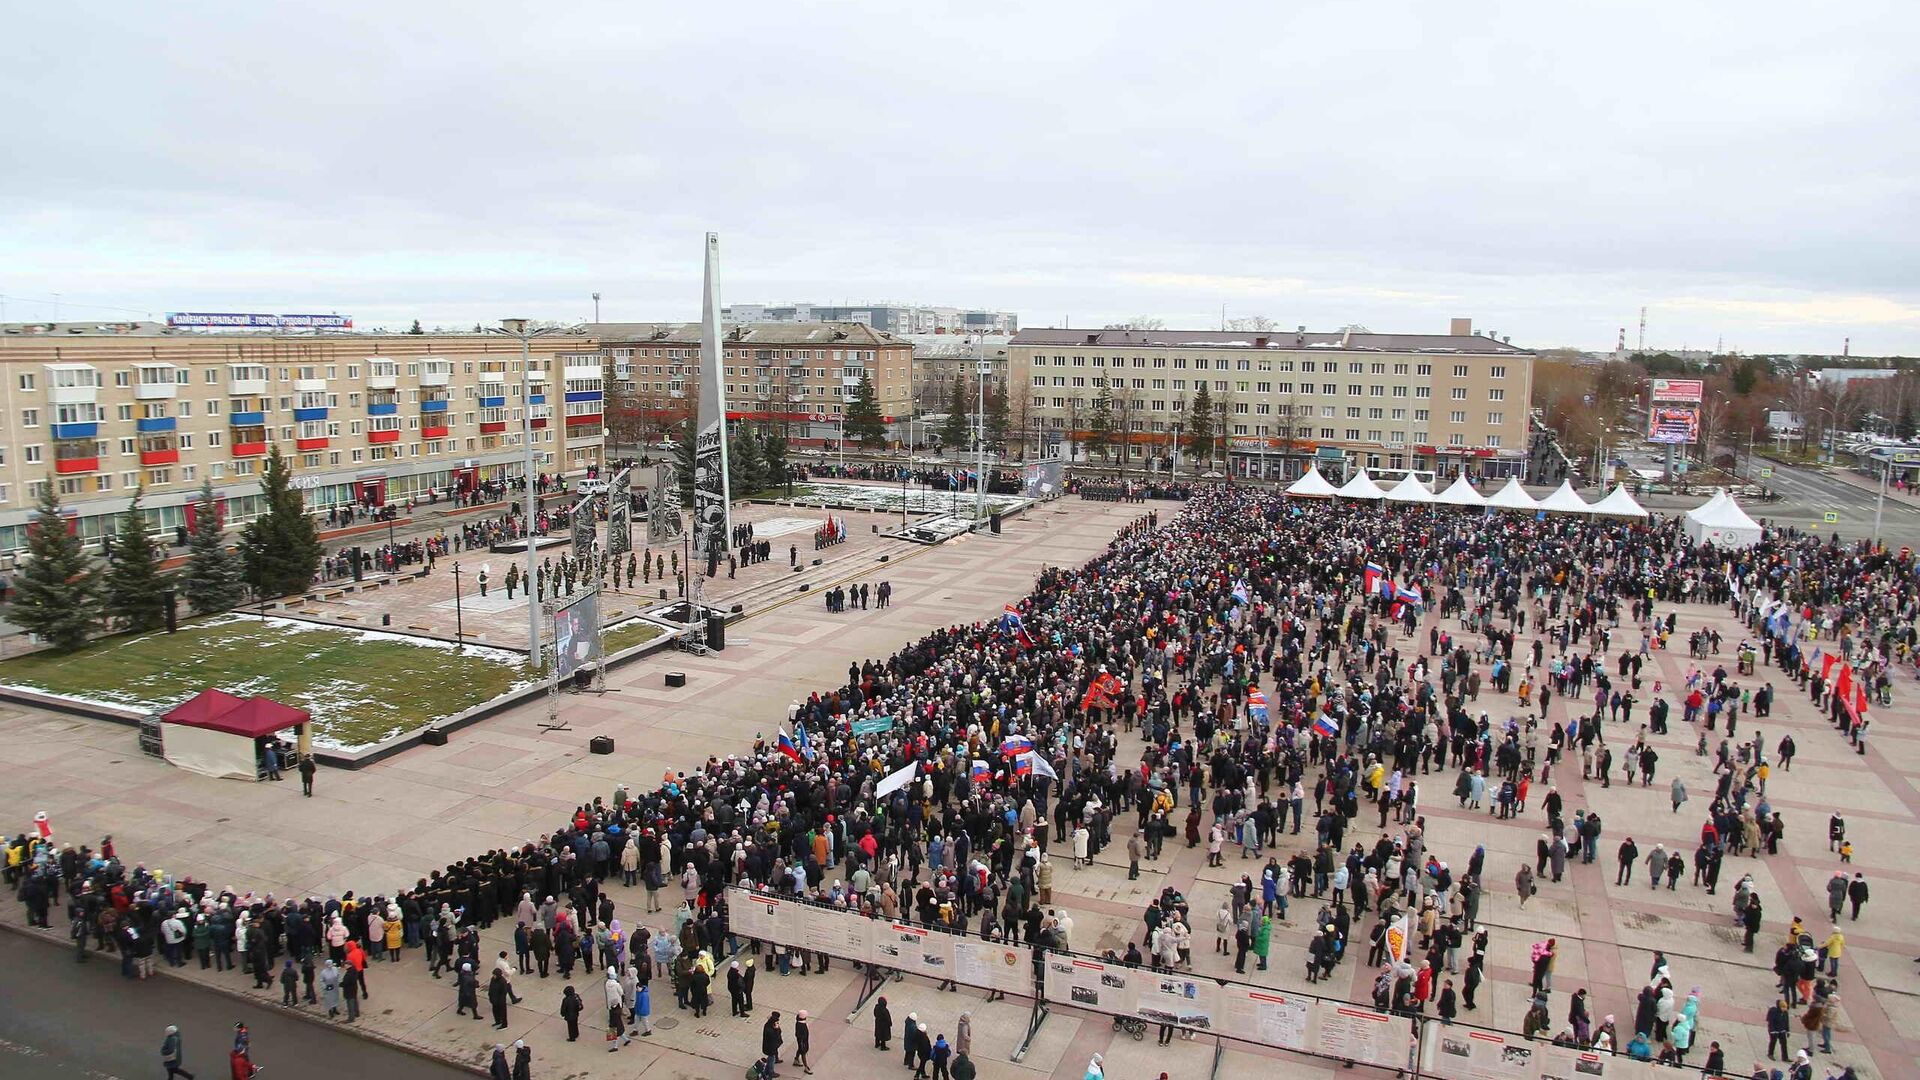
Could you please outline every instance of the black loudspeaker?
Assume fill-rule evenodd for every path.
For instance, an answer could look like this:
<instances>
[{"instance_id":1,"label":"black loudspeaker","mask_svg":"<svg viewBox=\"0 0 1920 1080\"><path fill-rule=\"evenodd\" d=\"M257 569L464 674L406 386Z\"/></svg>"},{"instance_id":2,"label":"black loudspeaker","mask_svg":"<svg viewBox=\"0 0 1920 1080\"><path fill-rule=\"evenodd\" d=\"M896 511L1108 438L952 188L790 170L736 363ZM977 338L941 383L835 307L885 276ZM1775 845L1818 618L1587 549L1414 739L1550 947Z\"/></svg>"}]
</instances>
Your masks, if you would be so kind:
<instances>
[{"instance_id":1,"label":"black loudspeaker","mask_svg":"<svg viewBox=\"0 0 1920 1080\"><path fill-rule=\"evenodd\" d=\"M992 534L999 535L1002 530L1002 519L1000 513L992 513L989 520L990 530Z\"/></svg>"},{"instance_id":2,"label":"black loudspeaker","mask_svg":"<svg viewBox=\"0 0 1920 1080\"><path fill-rule=\"evenodd\" d=\"M167 633L177 633L177 595L174 589L166 589L163 594L165 610L165 628Z\"/></svg>"},{"instance_id":3,"label":"black loudspeaker","mask_svg":"<svg viewBox=\"0 0 1920 1080\"><path fill-rule=\"evenodd\" d=\"M665 674L665 685L670 688L676 688L685 687L687 680L686 672L674 671L670 671Z\"/></svg>"},{"instance_id":4,"label":"black loudspeaker","mask_svg":"<svg viewBox=\"0 0 1920 1080\"><path fill-rule=\"evenodd\" d=\"M706 629L706 646L714 652L725 650L725 630L726 624L724 615L715 613L708 615Z\"/></svg>"},{"instance_id":5,"label":"black loudspeaker","mask_svg":"<svg viewBox=\"0 0 1920 1080\"><path fill-rule=\"evenodd\" d=\"M614 751L614 741L611 737L602 735L591 738L589 744L590 753L597 755L611 755Z\"/></svg>"},{"instance_id":6,"label":"black loudspeaker","mask_svg":"<svg viewBox=\"0 0 1920 1080\"><path fill-rule=\"evenodd\" d=\"M422 742L427 745L443 746L448 744L448 733L442 729L429 727L422 733Z\"/></svg>"},{"instance_id":7,"label":"black loudspeaker","mask_svg":"<svg viewBox=\"0 0 1920 1080\"><path fill-rule=\"evenodd\" d=\"M352 561L353 577L356 582L362 581L364 570L361 549L356 546L350 550L350 557Z\"/></svg>"}]
</instances>

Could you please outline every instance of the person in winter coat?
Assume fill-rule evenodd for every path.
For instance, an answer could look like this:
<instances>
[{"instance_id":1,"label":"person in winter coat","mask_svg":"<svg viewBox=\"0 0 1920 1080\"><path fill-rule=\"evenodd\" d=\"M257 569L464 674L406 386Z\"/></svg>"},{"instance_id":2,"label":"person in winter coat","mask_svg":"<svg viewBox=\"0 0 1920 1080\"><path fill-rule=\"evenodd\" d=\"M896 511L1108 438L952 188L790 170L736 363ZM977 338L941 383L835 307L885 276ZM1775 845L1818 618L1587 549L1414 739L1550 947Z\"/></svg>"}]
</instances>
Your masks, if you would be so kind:
<instances>
[{"instance_id":1,"label":"person in winter coat","mask_svg":"<svg viewBox=\"0 0 1920 1080\"><path fill-rule=\"evenodd\" d=\"M327 960L318 977L322 1005L326 1008L329 1018L337 1017L341 1004L341 971L332 960Z\"/></svg>"},{"instance_id":2,"label":"person in winter coat","mask_svg":"<svg viewBox=\"0 0 1920 1080\"><path fill-rule=\"evenodd\" d=\"M491 974L488 987L488 995L495 1029L503 1029L507 1027L507 1011L509 991L506 974L497 970Z\"/></svg>"},{"instance_id":3,"label":"person in winter coat","mask_svg":"<svg viewBox=\"0 0 1920 1080\"><path fill-rule=\"evenodd\" d=\"M884 1051L890 1049L889 1044L892 1033L892 1019L886 998L882 996L877 999L874 1014L874 1047Z\"/></svg>"},{"instance_id":4,"label":"person in winter coat","mask_svg":"<svg viewBox=\"0 0 1920 1080\"><path fill-rule=\"evenodd\" d=\"M617 1051L631 1039L621 1039L625 1031L624 1019L625 1011L625 995L614 973L608 970L603 986L604 1003L608 1011L607 1029L605 1039L615 1044L609 1047L610 1052ZM621 1038L620 1042L613 1041Z\"/></svg>"},{"instance_id":5,"label":"person in winter coat","mask_svg":"<svg viewBox=\"0 0 1920 1080\"><path fill-rule=\"evenodd\" d=\"M511 1067L507 1058L504 1045L496 1044L489 1064L488 1073L490 1080L511 1080Z\"/></svg>"},{"instance_id":6,"label":"person in winter coat","mask_svg":"<svg viewBox=\"0 0 1920 1080\"><path fill-rule=\"evenodd\" d=\"M514 1044L514 1061L510 1080L531 1080L530 1066L531 1056L531 1051L524 1040L517 1040Z\"/></svg>"},{"instance_id":7,"label":"person in winter coat","mask_svg":"<svg viewBox=\"0 0 1920 1080\"><path fill-rule=\"evenodd\" d=\"M645 983L639 983L634 997L632 1010L642 1036L649 1036L654 1032L651 1020L651 1009L650 986Z\"/></svg>"},{"instance_id":8,"label":"person in winter coat","mask_svg":"<svg viewBox=\"0 0 1920 1080\"><path fill-rule=\"evenodd\" d=\"M763 1078L771 1080L776 1076L780 1050L784 1042L784 1037L780 1027L780 1012L772 1011L763 1027L761 1038L761 1051L764 1058Z\"/></svg>"},{"instance_id":9,"label":"person in winter coat","mask_svg":"<svg viewBox=\"0 0 1920 1080\"><path fill-rule=\"evenodd\" d=\"M955 1038L953 1043L956 1055L965 1055L971 1052L971 1038L972 1016L970 1011L963 1011L957 1021Z\"/></svg>"},{"instance_id":10,"label":"person in winter coat","mask_svg":"<svg viewBox=\"0 0 1920 1080\"><path fill-rule=\"evenodd\" d=\"M1270 952L1272 928L1272 920L1270 916L1261 916L1255 935L1254 946L1254 952L1258 958L1257 969L1262 971L1267 970Z\"/></svg>"},{"instance_id":11,"label":"person in winter coat","mask_svg":"<svg viewBox=\"0 0 1920 1080\"><path fill-rule=\"evenodd\" d=\"M559 1013L567 1025L569 1042L577 1042L579 1035L579 1020L584 1008L584 1003L575 988L570 984L564 988Z\"/></svg>"},{"instance_id":12,"label":"person in winter coat","mask_svg":"<svg viewBox=\"0 0 1920 1080\"><path fill-rule=\"evenodd\" d=\"M794 1029L795 1049L792 1064L802 1068L807 1075L814 1073L807 1059L810 1043L810 1028L808 1022L808 1014L804 1009L797 1013Z\"/></svg>"},{"instance_id":13,"label":"person in winter coat","mask_svg":"<svg viewBox=\"0 0 1920 1080\"><path fill-rule=\"evenodd\" d=\"M456 977L457 1007L456 1016L471 1010L472 1019L478 1020L478 981L471 962L463 962Z\"/></svg>"},{"instance_id":14,"label":"person in winter coat","mask_svg":"<svg viewBox=\"0 0 1920 1080\"><path fill-rule=\"evenodd\" d=\"M183 1043L177 1026L169 1025L166 1029L161 1050L162 1064L166 1071L166 1080L174 1080L175 1076L184 1077L188 1080L194 1080L194 1074L183 1069Z\"/></svg>"}]
</instances>

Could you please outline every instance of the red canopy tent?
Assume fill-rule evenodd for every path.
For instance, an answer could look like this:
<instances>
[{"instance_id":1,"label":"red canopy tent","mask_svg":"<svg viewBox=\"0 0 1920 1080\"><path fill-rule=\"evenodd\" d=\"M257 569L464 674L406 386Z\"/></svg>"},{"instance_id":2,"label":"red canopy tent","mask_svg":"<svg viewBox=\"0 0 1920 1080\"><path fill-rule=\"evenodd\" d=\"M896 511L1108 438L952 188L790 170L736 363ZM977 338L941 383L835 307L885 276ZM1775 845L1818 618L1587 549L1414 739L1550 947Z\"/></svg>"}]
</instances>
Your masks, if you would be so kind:
<instances>
[{"instance_id":1,"label":"red canopy tent","mask_svg":"<svg viewBox=\"0 0 1920 1080\"><path fill-rule=\"evenodd\" d=\"M309 712L259 697L241 698L210 687L162 716L164 757L170 763L208 776L259 779L259 741L290 728L298 729L300 746L307 746L310 718Z\"/></svg>"}]
</instances>

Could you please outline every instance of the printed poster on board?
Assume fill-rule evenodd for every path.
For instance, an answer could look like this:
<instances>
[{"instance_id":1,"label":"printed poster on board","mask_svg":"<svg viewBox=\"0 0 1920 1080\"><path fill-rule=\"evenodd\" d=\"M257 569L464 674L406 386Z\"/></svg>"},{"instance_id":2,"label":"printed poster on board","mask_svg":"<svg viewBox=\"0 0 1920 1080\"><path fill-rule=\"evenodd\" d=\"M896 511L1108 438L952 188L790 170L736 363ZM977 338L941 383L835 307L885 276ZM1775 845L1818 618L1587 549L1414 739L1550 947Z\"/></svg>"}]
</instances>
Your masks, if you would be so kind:
<instances>
[{"instance_id":1,"label":"printed poster on board","mask_svg":"<svg viewBox=\"0 0 1920 1080\"><path fill-rule=\"evenodd\" d=\"M943 981L953 977L953 937L944 932L892 922L874 924L870 957L873 963Z\"/></svg>"}]
</instances>

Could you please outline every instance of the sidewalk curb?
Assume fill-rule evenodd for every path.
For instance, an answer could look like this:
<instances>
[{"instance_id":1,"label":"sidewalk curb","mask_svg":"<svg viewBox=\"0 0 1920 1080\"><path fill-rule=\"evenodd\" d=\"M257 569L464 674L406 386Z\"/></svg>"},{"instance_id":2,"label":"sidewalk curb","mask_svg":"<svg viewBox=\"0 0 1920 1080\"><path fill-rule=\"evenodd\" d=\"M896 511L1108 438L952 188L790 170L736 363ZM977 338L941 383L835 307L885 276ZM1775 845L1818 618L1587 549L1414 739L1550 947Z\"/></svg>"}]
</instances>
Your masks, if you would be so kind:
<instances>
[{"instance_id":1,"label":"sidewalk curb","mask_svg":"<svg viewBox=\"0 0 1920 1080\"><path fill-rule=\"evenodd\" d=\"M321 1016L302 1009L284 1010L283 1014L329 1030L341 1030L350 1035L383 1045L421 1059L448 1066L476 1075L487 1076L487 1070L460 1060L434 1053L426 1049L380 1033L370 1028L331 1023ZM246 1001L258 1006L269 1007L273 1004L270 1000L252 997L246 990L215 983L181 978L169 969L156 965L156 973L231 998ZM9 921L0 921L0 929L58 948L69 947L58 937L43 935ZM108 953L99 955L118 956Z\"/></svg>"}]
</instances>

